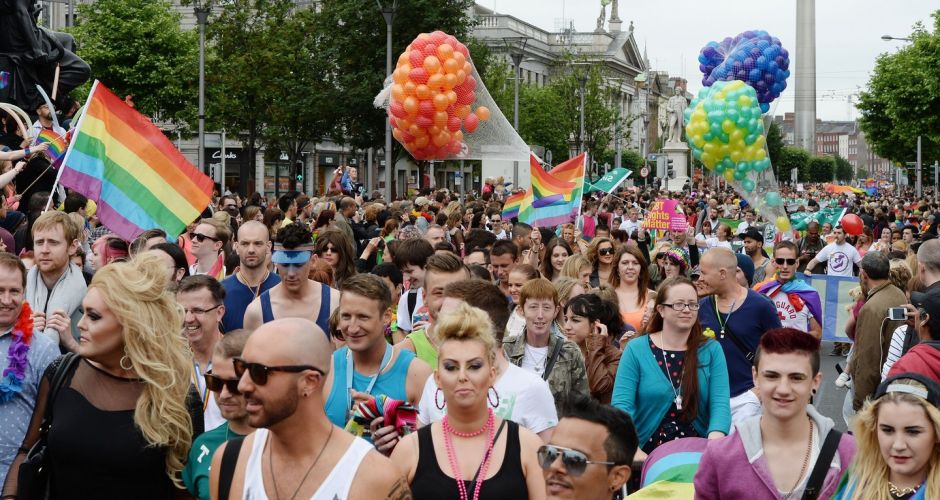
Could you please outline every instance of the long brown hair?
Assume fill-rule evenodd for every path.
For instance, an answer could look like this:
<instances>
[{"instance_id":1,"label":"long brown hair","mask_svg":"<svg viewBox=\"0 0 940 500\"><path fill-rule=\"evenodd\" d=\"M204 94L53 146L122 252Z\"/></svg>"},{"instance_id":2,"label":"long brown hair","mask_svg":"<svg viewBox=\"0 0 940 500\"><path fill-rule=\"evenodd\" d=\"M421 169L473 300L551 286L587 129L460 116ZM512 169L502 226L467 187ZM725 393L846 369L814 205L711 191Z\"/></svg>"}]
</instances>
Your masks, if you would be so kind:
<instances>
[{"instance_id":1,"label":"long brown hair","mask_svg":"<svg viewBox=\"0 0 940 500\"><path fill-rule=\"evenodd\" d=\"M621 258L625 254L629 254L636 258L639 264L640 269L637 284L639 288L638 293L638 301L637 306L641 306L646 303L649 290L650 276L649 274L648 263L639 248L629 245L622 245L617 249L613 263L614 267L609 277L609 283L615 289L619 287L620 283L620 276L619 267Z\"/></svg>"},{"instance_id":2,"label":"long brown hair","mask_svg":"<svg viewBox=\"0 0 940 500\"><path fill-rule=\"evenodd\" d=\"M685 422L692 422L696 419L700 398L697 373L698 363L698 348L709 340L703 333L701 325L696 315L696 320L690 330L687 342L687 349L684 357L681 378L681 386L683 407L680 413ZM663 327L663 318L656 307L665 303L669 290L677 286L686 285L695 290L695 285L688 279L682 276L676 276L663 281L658 290L655 298L653 311L643 335L647 335L650 333L662 331Z\"/></svg>"}]
</instances>

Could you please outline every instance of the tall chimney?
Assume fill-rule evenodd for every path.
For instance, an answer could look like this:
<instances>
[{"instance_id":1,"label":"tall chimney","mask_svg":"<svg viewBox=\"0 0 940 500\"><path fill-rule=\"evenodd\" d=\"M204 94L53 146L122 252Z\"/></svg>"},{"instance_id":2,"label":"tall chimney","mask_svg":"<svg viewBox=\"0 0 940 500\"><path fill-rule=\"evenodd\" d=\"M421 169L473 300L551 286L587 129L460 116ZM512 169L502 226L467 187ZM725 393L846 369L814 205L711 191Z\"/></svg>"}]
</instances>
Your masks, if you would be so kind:
<instances>
[{"instance_id":1,"label":"tall chimney","mask_svg":"<svg viewBox=\"0 0 940 500\"><path fill-rule=\"evenodd\" d=\"M815 155L816 93L815 33L815 0L797 0L796 27L795 80L795 145L805 150L811 154Z\"/></svg>"}]
</instances>

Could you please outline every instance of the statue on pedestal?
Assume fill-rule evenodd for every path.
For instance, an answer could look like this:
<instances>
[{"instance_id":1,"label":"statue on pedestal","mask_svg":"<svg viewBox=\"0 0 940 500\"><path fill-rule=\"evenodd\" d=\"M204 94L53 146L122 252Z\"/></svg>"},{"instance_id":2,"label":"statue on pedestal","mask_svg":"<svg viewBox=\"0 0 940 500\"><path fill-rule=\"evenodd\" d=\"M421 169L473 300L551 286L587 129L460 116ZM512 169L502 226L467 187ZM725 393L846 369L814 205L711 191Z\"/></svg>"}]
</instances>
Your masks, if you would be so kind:
<instances>
[{"instance_id":1,"label":"statue on pedestal","mask_svg":"<svg viewBox=\"0 0 940 500\"><path fill-rule=\"evenodd\" d=\"M606 18L606 7L610 4L612 0L601 0L601 11L599 16L597 20L596 32L605 32L604 26ZM616 7L613 8L616 9Z\"/></svg>"},{"instance_id":2,"label":"statue on pedestal","mask_svg":"<svg viewBox=\"0 0 940 500\"><path fill-rule=\"evenodd\" d=\"M682 142L684 130L684 112L688 105L688 103L681 89L675 89L675 95L668 100L667 107L669 119L668 126L667 142Z\"/></svg>"}]
</instances>

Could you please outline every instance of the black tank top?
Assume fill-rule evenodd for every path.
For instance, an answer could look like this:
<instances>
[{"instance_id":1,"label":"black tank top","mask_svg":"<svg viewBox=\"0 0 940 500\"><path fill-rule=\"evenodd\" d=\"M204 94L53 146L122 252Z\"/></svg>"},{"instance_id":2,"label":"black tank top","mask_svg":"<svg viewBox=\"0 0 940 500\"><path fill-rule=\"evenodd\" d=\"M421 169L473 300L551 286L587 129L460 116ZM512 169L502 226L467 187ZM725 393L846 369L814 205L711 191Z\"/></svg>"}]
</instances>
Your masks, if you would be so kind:
<instances>
[{"instance_id":1,"label":"black tank top","mask_svg":"<svg viewBox=\"0 0 940 500\"><path fill-rule=\"evenodd\" d=\"M418 430L419 452L419 460L411 486L414 500L461 500L455 479L444 473L437 462L430 424ZM520 457L521 452L517 423L506 420L507 438L504 457L499 471L492 477L483 482L480 492L480 499L524 499L529 497ZM470 480L464 481L469 495L474 495Z\"/></svg>"}]
</instances>

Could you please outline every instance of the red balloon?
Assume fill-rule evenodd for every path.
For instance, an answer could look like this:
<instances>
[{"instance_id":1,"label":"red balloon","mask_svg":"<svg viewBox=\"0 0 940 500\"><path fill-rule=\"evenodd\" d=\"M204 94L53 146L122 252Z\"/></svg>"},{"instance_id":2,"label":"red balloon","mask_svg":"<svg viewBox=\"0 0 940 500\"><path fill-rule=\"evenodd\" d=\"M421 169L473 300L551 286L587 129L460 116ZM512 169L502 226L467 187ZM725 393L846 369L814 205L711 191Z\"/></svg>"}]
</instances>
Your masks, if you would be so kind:
<instances>
[{"instance_id":1,"label":"red balloon","mask_svg":"<svg viewBox=\"0 0 940 500\"><path fill-rule=\"evenodd\" d=\"M398 102L392 102L390 108L390 113L396 117L403 118L407 115L402 104Z\"/></svg>"},{"instance_id":2,"label":"red balloon","mask_svg":"<svg viewBox=\"0 0 940 500\"><path fill-rule=\"evenodd\" d=\"M422 50L423 54L426 56L436 56L437 54L437 45L433 43L429 43L429 44L425 46Z\"/></svg>"},{"instance_id":3,"label":"red balloon","mask_svg":"<svg viewBox=\"0 0 940 500\"><path fill-rule=\"evenodd\" d=\"M476 114L470 113L463 121L463 125L465 130L469 133L475 132L479 124L479 120Z\"/></svg>"},{"instance_id":4,"label":"red balloon","mask_svg":"<svg viewBox=\"0 0 940 500\"><path fill-rule=\"evenodd\" d=\"M418 114L423 117L429 118L429 119L434 117L435 110L435 106L431 100L421 100L419 104L418 110Z\"/></svg>"},{"instance_id":5,"label":"red balloon","mask_svg":"<svg viewBox=\"0 0 940 500\"><path fill-rule=\"evenodd\" d=\"M461 126L461 119L456 116L450 116L447 121L447 127L449 131L454 132L460 130Z\"/></svg>"},{"instance_id":6,"label":"red balloon","mask_svg":"<svg viewBox=\"0 0 940 500\"><path fill-rule=\"evenodd\" d=\"M424 129L431 127L433 124L433 119L423 116L419 116L415 121L415 125L419 128Z\"/></svg>"},{"instance_id":7,"label":"red balloon","mask_svg":"<svg viewBox=\"0 0 940 500\"><path fill-rule=\"evenodd\" d=\"M840 224L848 235L858 235L863 234L864 224L861 218L854 214L847 214L841 219Z\"/></svg>"},{"instance_id":8,"label":"red balloon","mask_svg":"<svg viewBox=\"0 0 940 500\"><path fill-rule=\"evenodd\" d=\"M422 67L425 56L420 48L419 50L414 50L410 51L409 56L409 61L413 69L414 68L418 68Z\"/></svg>"},{"instance_id":9,"label":"red balloon","mask_svg":"<svg viewBox=\"0 0 940 500\"><path fill-rule=\"evenodd\" d=\"M409 77L414 83L419 84L426 84L429 77L427 72L423 67L418 67L412 69L409 73Z\"/></svg>"}]
</instances>

